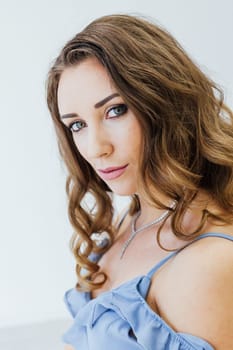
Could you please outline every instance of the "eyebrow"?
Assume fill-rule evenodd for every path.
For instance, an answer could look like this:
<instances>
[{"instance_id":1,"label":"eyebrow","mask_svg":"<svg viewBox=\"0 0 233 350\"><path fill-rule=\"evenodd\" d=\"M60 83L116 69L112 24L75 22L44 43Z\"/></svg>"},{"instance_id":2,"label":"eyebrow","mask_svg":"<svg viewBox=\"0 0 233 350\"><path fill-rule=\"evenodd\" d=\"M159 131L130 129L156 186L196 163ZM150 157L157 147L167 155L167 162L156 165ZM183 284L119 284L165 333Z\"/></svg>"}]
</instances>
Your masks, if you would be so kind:
<instances>
[{"instance_id":1,"label":"eyebrow","mask_svg":"<svg viewBox=\"0 0 233 350\"><path fill-rule=\"evenodd\" d=\"M102 100L98 102L94 105L95 108L99 108L101 107L109 101L114 98L120 96L118 93L114 93L106 97ZM72 118L79 116L75 113L69 113L64 115L63 116L62 114L61 119Z\"/></svg>"},{"instance_id":2,"label":"eyebrow","mask_svg":"<svg viewBox=\"0 0 233 350\"><path fill-rule=\"evenodd\" d=\"M115 97L119 96L119 94L117 93L113 93L94 105L95 108L99 108L101 107L109 101Z\"/></svg>"}]
</instances>

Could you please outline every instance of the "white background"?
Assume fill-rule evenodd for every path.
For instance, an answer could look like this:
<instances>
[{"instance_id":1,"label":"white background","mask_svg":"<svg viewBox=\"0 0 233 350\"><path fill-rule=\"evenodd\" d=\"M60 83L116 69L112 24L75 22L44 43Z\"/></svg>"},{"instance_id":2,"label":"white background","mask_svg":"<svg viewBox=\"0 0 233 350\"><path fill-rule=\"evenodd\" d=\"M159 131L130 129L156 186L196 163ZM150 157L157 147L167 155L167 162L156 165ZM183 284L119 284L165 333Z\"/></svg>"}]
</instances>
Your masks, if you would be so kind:
<instances>
[{"instance_id":1,"label":"white background","mask_svg":"<svg viewBox=\"0 0 233 350\"><path fill-rule=\"evenodd\" d=\"M91 20L102 15L120 12L148 15L167 28L180 42L199 65L206 72L224 88L229 105L233 107L233 51L232 47L233 25L233 4L231 0L197 0L193 1L181 0L142 0L94 1L84 0L45 0L35 1L31 0L9 1L0 0L0 127L1 176L0 187L1 200L0 207L1 226L0 233L0 327L63 318L67 316L62 300L64 291L75 284L74 261L69 251L68 244L72 231L67 218L67 202L65 194L65 170L59 158L53 128L45 103L45 78L51 62L65 43L70 38Z\"/></svg>"}]
</instances>

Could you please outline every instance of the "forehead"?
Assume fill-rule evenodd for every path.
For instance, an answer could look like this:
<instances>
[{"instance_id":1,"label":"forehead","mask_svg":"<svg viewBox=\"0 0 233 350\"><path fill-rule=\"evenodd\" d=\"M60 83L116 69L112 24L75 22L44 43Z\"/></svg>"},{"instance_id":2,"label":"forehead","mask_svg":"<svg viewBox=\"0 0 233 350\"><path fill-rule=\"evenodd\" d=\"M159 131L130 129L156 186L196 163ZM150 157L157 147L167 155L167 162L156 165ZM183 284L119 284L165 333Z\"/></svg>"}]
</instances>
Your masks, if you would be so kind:
<instances>
[{"instance_id":1,"label":"forehead","mask_svg":"<svg viewBox=\"0 0 233 350\"><path fill-rule=\"evenodd\" d=\"M89 58L74 66L66 68L61 75L58 87L58 105L60 113L76 112L78 108L82 108L85 106L93 105L110 94L116 92L114 85L107 71L99 61L95 58Z\"/></svg>"}]
</instances>

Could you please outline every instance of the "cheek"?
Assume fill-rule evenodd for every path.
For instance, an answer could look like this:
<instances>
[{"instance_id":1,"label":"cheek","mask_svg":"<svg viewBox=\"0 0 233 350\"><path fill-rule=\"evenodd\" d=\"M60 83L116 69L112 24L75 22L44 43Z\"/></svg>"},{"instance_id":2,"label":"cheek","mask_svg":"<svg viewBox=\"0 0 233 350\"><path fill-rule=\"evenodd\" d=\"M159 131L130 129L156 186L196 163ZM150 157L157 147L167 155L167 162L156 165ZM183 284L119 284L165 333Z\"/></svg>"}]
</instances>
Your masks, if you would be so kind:
<instances>
[{"instance_id":1,"label":"cheek","mask_svg":"<svg viewBox=\"0 0 233 350\"><path fill-rule=\"evenodd\" d=\"M74 135L73 139L76 147L78 151L81 155L82 157L86 159L86 151L87 149L85 139L81 137L78 137Z\"/></svg>"},{"instance_id":2,"label":"cheek","mask_svg":"<svg viewBox=\"0 0 233 350\"><path fill-rule=\"evenodd\" d=\"M139 125L137 121L136 121L130 125L129 126L126 130L125 133L124 138L128 147L134 155L136 159L137 157L138 159L138 153L141 152L142 146L142 133Z\"/></svg>"},{"instance_id":3,"label":"cheek","mask_svg":"<svg viewBox=\"0 0 233 350\"><path fill-rule=\"evenodd\" d=\"M138 159L139 153L141 152L142 148L142 134L140 126L137 120L132 115L132 117L128 119L126 123L122 124L116 124L113 131L111 133L111 138L113 141L115 148L115 150L118 150L122 155L127 154L131 158Z\"/></svg>"}]
</instances>

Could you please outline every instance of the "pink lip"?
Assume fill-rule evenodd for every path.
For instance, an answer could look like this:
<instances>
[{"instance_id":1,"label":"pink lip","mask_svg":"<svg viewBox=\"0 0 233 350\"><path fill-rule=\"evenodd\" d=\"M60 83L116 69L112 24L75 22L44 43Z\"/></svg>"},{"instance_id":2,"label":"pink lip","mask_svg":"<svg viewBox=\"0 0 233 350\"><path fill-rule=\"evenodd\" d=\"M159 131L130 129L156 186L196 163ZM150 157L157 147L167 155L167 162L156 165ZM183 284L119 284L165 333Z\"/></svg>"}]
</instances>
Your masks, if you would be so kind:
<instances>
[{"instance_id":1,"label":"pink lip","mask_svg":"<svg viewBox=\"0 0 233 350\"><path fill-rule=\"evenodd\" d=\"M128 164L121 167L111 167L104 169L98 169L98 171L103 179L105 180L109 180L114 179L122 175L127 167L128 165Z\"/></svg>"}]
</instances>

